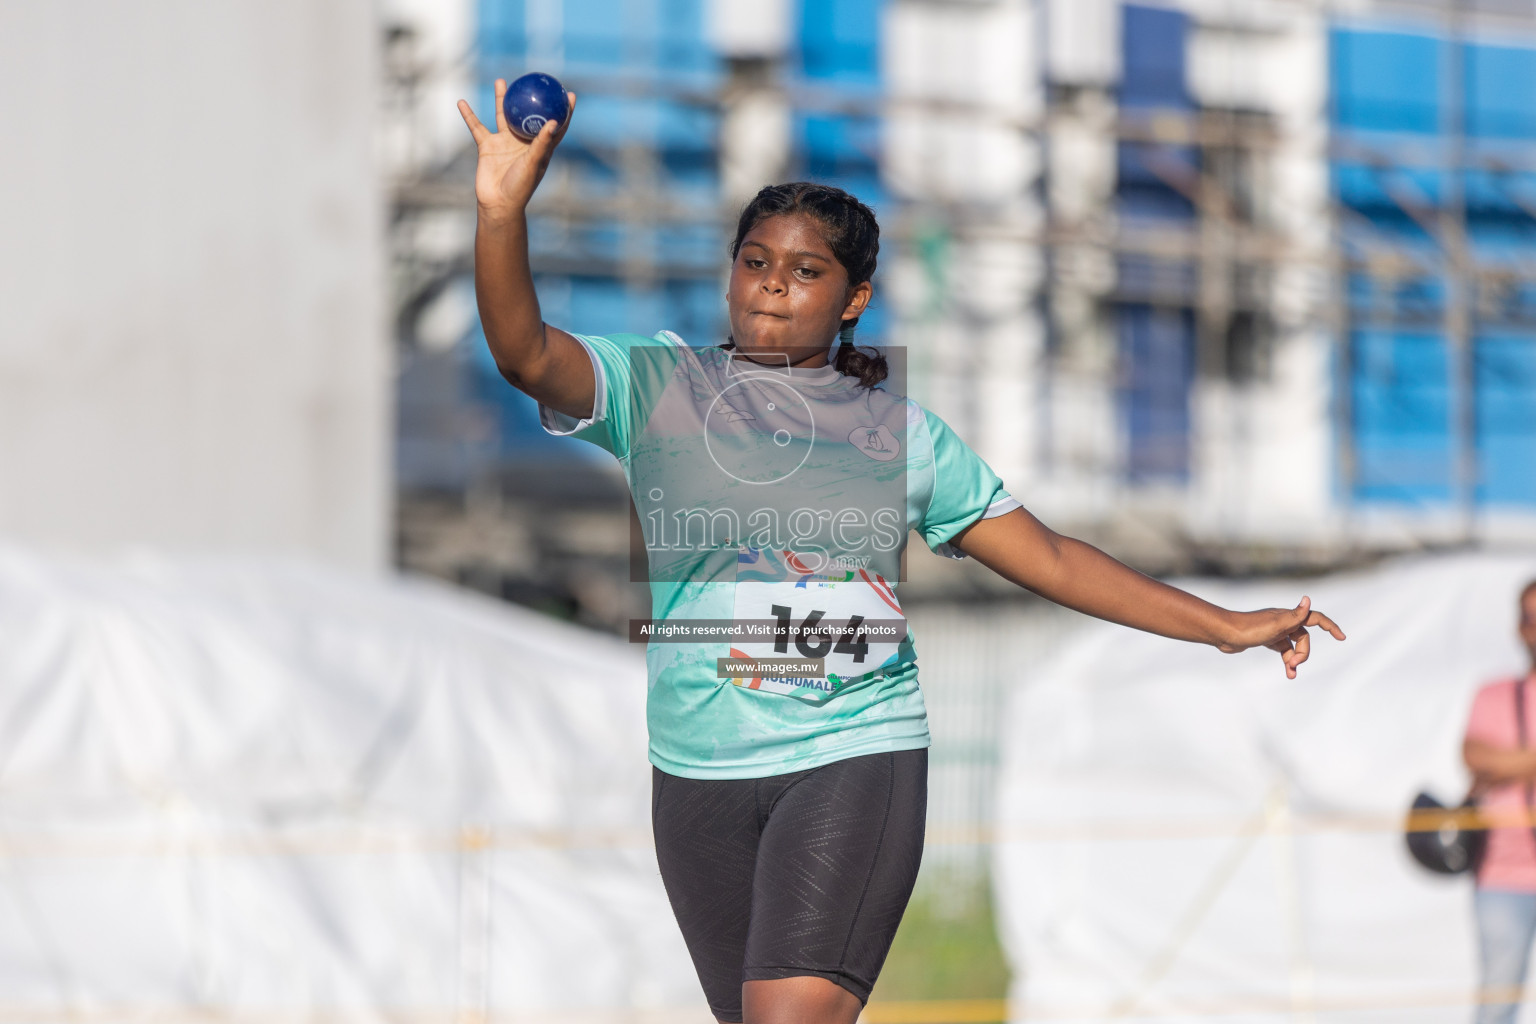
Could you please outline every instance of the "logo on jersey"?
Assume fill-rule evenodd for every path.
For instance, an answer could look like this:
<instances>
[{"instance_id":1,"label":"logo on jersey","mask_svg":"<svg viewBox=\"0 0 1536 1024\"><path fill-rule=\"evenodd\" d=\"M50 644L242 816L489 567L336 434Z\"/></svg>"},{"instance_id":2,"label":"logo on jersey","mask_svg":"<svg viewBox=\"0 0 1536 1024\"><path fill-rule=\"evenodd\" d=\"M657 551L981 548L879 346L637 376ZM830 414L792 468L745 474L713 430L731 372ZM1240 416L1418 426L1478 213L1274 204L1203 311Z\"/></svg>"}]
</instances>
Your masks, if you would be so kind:
<instances>
[{"instance_id":1,"label":"logo on jersey","mask_svg":"<svg viewBox=\"0 0 1536 1024\"><path fill-rule=\"evenodd\" d=\"M900 451L900 443L887 426L883 424L876 427L857 427L850 434L847 440L867 456L878 461L889 461L895 459Z\"/></svg>"}]
</instances>

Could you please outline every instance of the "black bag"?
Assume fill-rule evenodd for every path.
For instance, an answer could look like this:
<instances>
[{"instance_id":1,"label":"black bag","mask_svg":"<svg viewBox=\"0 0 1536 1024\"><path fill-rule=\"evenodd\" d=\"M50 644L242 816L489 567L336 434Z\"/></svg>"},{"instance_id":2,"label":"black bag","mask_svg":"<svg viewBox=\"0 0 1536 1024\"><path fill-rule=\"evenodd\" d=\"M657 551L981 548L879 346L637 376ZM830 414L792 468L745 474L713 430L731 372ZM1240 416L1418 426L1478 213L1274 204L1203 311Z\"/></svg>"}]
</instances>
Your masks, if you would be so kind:
<instances>
[{"instance_id":1,"label":"black bag","mask_svg":"<svg viewBox=\"0 0 1536 1024\"><path fill-rule=\"evenodd\" d=\"M1486 848L1487 829L1480 826L1476 804L1470 796L1457 808L1448 808L1426 792L1421 792L1414 799L1405 828L1407 847L1412 857L1423 867L1433 872L1453 875L1476 869Z\"/></svg>"},{"instance_id":2,"label":"black bag","mask_svg":"<svg viewBox=\"0 0 1536 1024\"><path fill-rule=\"evenodd\" d=\"M1476 870L1486 849L1488 830L1482 821L1474 797L1470 793L1457 808L1446 807L1427 792L1420 792L1414 800L1405 825L1405 838L1410 855L1423 867L1433 872L1452 875ZM1525 680L1515 684L1513 695L1519 750L1527 747L1524 699ZM1525 788L1526 806L1529 813L1533 802L1533 786L1528 783Z\"/></svg>"}]
</instances>

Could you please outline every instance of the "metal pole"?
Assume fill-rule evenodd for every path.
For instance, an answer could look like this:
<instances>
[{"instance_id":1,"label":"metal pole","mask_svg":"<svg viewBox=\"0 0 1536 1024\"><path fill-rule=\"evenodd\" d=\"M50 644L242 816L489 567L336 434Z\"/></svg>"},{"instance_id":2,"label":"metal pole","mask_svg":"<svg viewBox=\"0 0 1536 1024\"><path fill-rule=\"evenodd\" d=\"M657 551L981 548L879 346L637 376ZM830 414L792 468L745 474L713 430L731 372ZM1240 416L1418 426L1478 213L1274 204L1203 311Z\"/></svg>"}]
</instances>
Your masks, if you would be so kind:
<instances>
[{"instance_id":1,"label":"metal pole","mask_svg":"<svg viewBox=\"0 0 1536 1024\"><path fill-rule=\"evenodd\" d=\"M1355 509L1358 480L1358 455L1355 442L1353 390L1354 385L1353 324L1350 302L1350 265L1344 232L1344 206L1336 199L1329 204L1328 247L1327 261L1328 279L1327 321L1333 337L1335 359L1332 400L1341 520L1342 542L1346 551L1353 555L1355 546ZM1328 148L1330 159L1337 138L1334 128L1337 123L1337 84L1330 82L1327 91L1325 116L1330 138ZM1319 15L1325 19L1332 13L1325 1ZM1330 52L1326 65L1332 67L1335 55Z\"/></svg>"},{"instance_id":2,"label":"metal pole","mask_svg":"<svg viewBox=\"0 0 1536 1024\"><path fill-rule=\"evenodd\" d=\"M1469 545L1475 541L1476 521L1477 452L1472 310L1463 172L1465 161L1465 56L1462 0L1450 0L1447 47L1443 64L1446 81L1441 91L1443 132L1446 137L1439 225L1445 257L1446 283L1445 319L1450 401L1450 434L1453 460L1453 499L1459 520L1459 541Z\"/></svg>"}]
</instances>

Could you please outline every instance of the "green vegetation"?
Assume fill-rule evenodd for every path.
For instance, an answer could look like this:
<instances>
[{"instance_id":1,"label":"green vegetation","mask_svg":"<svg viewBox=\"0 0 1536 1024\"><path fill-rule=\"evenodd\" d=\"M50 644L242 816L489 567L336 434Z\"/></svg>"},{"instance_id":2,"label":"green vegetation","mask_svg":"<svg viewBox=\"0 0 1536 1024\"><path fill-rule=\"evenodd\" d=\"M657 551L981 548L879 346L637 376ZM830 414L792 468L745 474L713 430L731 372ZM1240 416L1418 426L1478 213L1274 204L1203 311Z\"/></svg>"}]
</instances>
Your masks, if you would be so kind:
<instances>
[{"instance_id":1,"label":"green vegetation","mask_svg":"<svg viewBox=\"0 0 1536 1024\"><path fill-rule=\"evenodd\" d=\"M996 932L990 883L985 879L965 892L939 886L933 878L920 880L873 995L873 1002L1003 999L1007 993L1009 973Z\"/></svg>"}]
</instances>

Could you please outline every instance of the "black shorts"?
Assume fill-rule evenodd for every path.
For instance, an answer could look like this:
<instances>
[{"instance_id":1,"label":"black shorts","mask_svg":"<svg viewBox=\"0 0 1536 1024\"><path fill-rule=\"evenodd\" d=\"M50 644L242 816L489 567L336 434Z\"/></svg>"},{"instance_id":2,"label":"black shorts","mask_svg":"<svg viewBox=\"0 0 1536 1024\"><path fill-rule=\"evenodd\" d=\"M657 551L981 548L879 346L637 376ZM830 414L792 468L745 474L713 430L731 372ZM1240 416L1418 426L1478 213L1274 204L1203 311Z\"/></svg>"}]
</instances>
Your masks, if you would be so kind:
<instances>
[{"instance_id":1,"label":"black shorts","mask_svg":"<svg viewBox=\"0 0 1536 1024\"><path fill-rule=\"evenodd\" d=\"M922 854L926 806L927 750L863 755L791 774L744 780L693 780L653 770L653 825L660 873L713 1014L721 1021L742 1021L742 982L813 975L830 979L866 1002L888 952L915 882Z\"/></svg>"}]
</instances>

